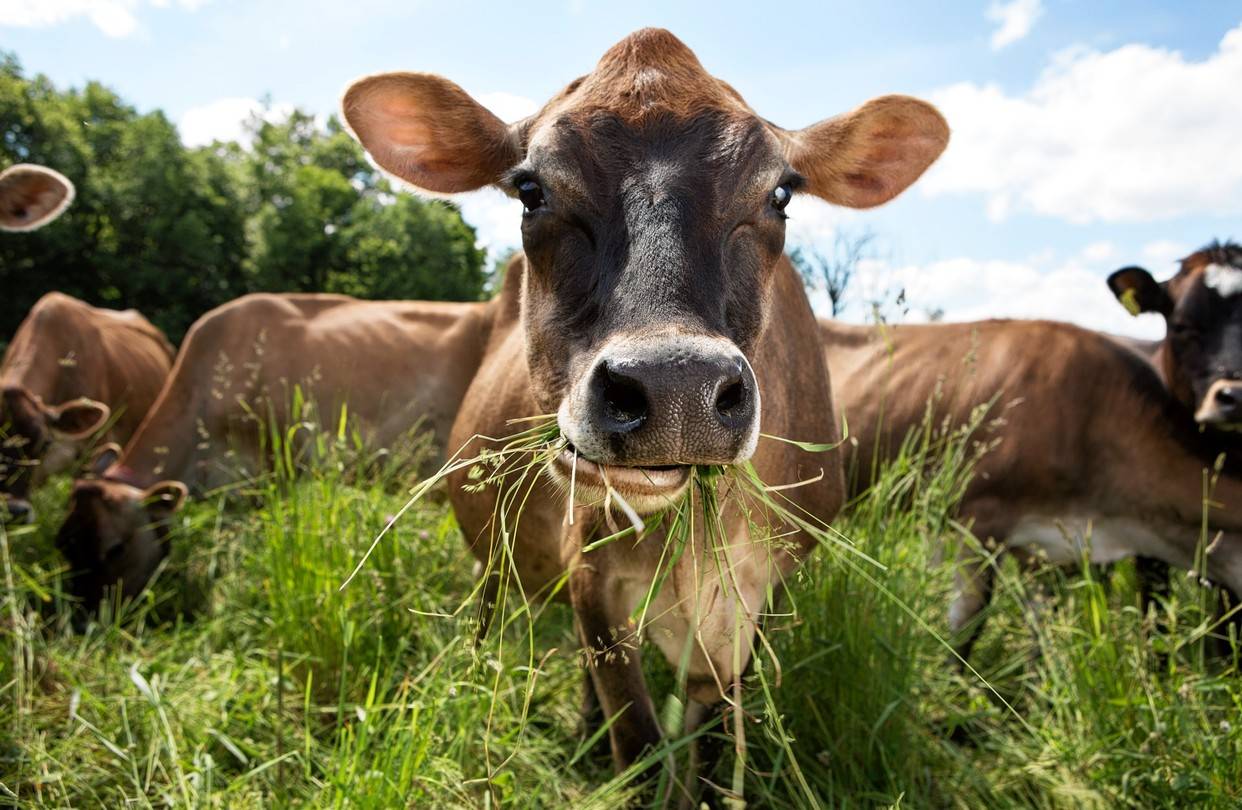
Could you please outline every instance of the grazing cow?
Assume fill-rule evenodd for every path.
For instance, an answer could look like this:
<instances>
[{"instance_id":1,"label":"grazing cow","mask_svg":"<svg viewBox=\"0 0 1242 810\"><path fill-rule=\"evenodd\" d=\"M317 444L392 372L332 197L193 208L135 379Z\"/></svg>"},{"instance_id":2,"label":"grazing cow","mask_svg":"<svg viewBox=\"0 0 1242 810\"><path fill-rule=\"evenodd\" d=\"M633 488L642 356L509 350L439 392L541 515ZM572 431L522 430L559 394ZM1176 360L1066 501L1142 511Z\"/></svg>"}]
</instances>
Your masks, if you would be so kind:
<instances>
[{"instance_id":1,"label":"grazing cow","mask_svg":"<svg viewBox=\"0 0 1242 810\"><path fill-rule=\"evenodd\" d=\"M810 454L759 433L823 442L838 436L830 411L811 405L831 400L828 379L815 339L816 325L799 278L783 255L785 207L799 190L858 209L889 201L922 174L947 145L948 128L935 108L912 98L891 95L801 130L784 130L760 118L731 87L708 74L688 47L666 31L647 28L611 47L591 73L572 82L532 117L507 126L445 77L397 72L358 80L344 95L343 110L351 129L381 166L418 187L445 194L494 185L522 202L524 250L505 279L484 361L463 403L449 444L482 448L475 436L507 437L531 423L510 420L553 414L565 447L523 491L520 516L508 515L514 566L526 595L544 593L565 574L592 689L607 716L614 766L624 770L661 741L660 726L639 665L639 633L630 618L657 576L670 527L654 515L686 494L692 465L752 465L771 485L812 481L787 492L796 507L829 521L843 500L838 453ZM677 556L648 612L650 637L673 663L684 661L696 719L733 690L748 661L765 597L816 543L806 532L772 540L786 525L750 533L738 502L723 498L719 544L695 534ZM485 564L498 553L497 503L513 494L516 475L493 487L475 487L464 469L451 480L450 497L472 552ZM590 542L606 537L626 510L651 519L641 535L585 551Z\"/></svg>"},{"instance_id":2,"label":"grazing cow","mask_svg":"<svg viewBox=\"0 0 1242 810\"><path fill-rule=\"evenodd\" d=\"M71 182L61 174L46 167L29 164L16 164L0 172L0 230L15 232L31 231L46 225L58 217L73 200L75 191Z\"/></svg>"},{"instance_id":3,"label":"grazing cow","mask_svg":"<svg viewBox=\"0 0 1242 810\"><path fill-rule=\"evenodd\" d=\"M11 517L34 519L28 492L50 475L68 468L80 454L82 442L105 424L113 412L117 414L105 438L118 441L127 440L156 399L172 365L173 349L162 333L135 310L117 311L97 308L58 292L43 295L20 325L0 364L0 423L6 427L0 450L0 490Z\"/></svg>"},{"instance_id":4,"label":"grazing cow","mask_svg":"<svg viewBox=\"0 0 1242 810\"><path fill-rule=\"evenodd\" d=\"M1092 562L1108 563L1129 556L1150 558L1204 575L1237 591L1242 582L1242 488L1233 465L1227 465L1217 485L1209 520L1211 530L1227 534L1206 553L1206 569L1197 563L1204 506L1203 471L1213 466L1221 447L1217 437L1200 432L1187 405L1172 395L1141 350L1103 334L1060 322L995 320L973 323L863 327L821 321L821 335L837 395L836 405L850 427L848 473L854 493L866 489L879 466L897 453L904 437L924 423L925 409L936 392L935 417L963 425L977 406L999 397L990 415L1003 417L990 436L1000 441L980 460L960 506L960 517L982 543L1025 556L1035 553L1057 565L1079 563L1088 545ZM948 612L960 656L966 657L981 625L976 618L991 596L994 568L984 556L966 548L957 571L958 592ZM1221 389L1200 381L1204 395Z\"/></svg>"},{"instance_id":5,"label":"grazing cow","mask_svg":"<svg viewBox=\"0 0 1242 810\"><path fill-rule=\"evenodd\" d=\"M88 608L97 605L106 588L119 584L123 598L139 593L167 552L167 522L189 493L237 480L248 467L260 466L261 436L270 418L282 426L302 415L289 413L296 385L315 407L325 429L335 429L343 407L371 445L386 446L419 425L425 425L442 446L486 340L486 304L423 302L370 302L337 295L297 294L252 294L222 305L193 324L162 394L124 450L109 448L95 461L100 476L75 482L69 512L56 540L72 571L71 590Z\"/></svg>"}]
</instances>

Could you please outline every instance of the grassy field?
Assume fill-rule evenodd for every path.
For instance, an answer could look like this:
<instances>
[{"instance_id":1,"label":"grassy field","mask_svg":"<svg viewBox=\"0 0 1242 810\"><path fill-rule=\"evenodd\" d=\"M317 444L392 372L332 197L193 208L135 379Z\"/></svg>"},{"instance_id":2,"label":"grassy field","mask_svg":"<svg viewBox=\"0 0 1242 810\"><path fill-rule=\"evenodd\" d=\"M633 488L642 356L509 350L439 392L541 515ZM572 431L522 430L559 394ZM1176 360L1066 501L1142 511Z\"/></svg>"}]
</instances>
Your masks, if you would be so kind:
<instances>
[{"instance_id":1,"label":"grassy field","mask_svg":"<svg viewBox=\"0 0 1242 810\"><path fill-rule=\"evenodd\" d=\"M0 804L54 807L620 807L634 791L577 731L582 671L567 606L552 605L474 648L470 605L472 562L441 494L405 514L346 590L338 588L383 524L405 503L408 483L392 463L358 476L332 451L311 469L290 477L287 466L245 489L199 501L180 514L170 564L140 602L106 612L84 632L72 631L53 539L69 485L59 480L38 496L41 524L9 529L0 548ZM1181 575L1160 614L1140 614L1132 566L1119 566L1106 581L1094 572L1032 576L1005 564L989 625L974 658L980 675L960 675L939 637L953 580L940 541L957 542L951 509L967 473L972 444L959 440L917 446L887 471L870 496L850 508L835 525L884 568L827 548L799 573L786 602L790 615L774 617L767 628L774 650L747 692L745 791L753 807L1235 807L1242 803L1242 685L1235 657L1207 655L1211 593ZM674 679L650 654L644 661L656 689L666 690Z\"/></svg>"}]
</instances>

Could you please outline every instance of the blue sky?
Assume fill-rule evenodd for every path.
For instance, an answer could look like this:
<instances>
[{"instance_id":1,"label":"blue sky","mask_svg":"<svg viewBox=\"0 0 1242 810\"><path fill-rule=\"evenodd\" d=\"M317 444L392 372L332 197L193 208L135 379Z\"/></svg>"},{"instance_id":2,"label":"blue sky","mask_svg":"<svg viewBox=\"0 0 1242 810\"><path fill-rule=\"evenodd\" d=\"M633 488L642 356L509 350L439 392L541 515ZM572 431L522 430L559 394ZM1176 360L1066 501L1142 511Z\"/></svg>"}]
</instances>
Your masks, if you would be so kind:
<instances>
[{"instance_id":1,"label":"blue sky","mask_svg":"<svg viewBox=\"0 0 1242 810\"><path fill-rule=\"evenodd\" d=\"M867 213L843 212L800 198L791 205L791 241L827 246L836 230L874 232L876 248L859 277L847 318L864 319L867 298L905 287L914 319L935 308L954 319L1000 316L1057 317L1100 328L1155 336L1162 328L1157 318L1130 319L1103 288L1106 273L1124 264L1143 263L1160 277L1173 272L1172 260L1211 238L1242 235L1236 224L1242 211L1242 107L1235 100L1242 78L1242 8L1227 3L1073 2L1066 0L1002 0L952 4L903 2L678 4L581 0L535 5L512 3L243 0L0 0L0 48L15 51L28 72L43 72L63 86L99 78L142 109L163 108L191 142L236 132L237 121L261 96L328 114L350 78L386 69L417 69L448 75L502 114L519 115L592 66L607 46L644 24L667 27L693 47L709 70L733 84L761 114L787 127L804 126L886 92L908 92L935 101L955 131L947 156L916 187L890 205ZM463 210L491 247L517 242L517 203L486 192L463 200Z\"/></svg>"}]
</instances>

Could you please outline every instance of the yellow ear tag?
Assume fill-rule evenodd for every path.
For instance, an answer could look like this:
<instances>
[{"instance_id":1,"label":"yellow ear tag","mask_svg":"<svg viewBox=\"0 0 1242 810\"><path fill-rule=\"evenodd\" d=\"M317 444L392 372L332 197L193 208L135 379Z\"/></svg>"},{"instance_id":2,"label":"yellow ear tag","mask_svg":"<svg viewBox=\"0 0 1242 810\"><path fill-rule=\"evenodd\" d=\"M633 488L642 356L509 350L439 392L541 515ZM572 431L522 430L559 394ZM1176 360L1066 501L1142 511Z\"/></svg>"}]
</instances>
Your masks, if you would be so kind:
<instances>
[{"instance_id":1,"label":"yellow ear tag","mask_svg":"<svg viewBox=\"0 0 1242 810\"><path fill-rule=\"evenodd\" d=\"M1125 308L1132 316L1138 316L1141 312L1141 308L1137 300L1137 296L1134 289L1126 289L1120 297L1120 301Z\"/></svg>"}]
</instances>

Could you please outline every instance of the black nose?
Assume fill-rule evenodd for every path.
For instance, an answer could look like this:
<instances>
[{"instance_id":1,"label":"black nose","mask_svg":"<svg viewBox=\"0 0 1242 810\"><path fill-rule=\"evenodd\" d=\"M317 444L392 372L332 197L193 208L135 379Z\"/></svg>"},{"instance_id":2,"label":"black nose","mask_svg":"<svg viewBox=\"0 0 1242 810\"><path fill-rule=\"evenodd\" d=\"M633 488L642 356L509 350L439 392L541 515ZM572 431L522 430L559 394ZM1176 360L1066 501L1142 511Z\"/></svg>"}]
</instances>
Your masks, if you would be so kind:
<instances>
[{"instance_id":1,"label":"black nose","mask_svg":"<svg viewBox=\"0 0 1242 810\"><path fill-rule=\"evenodd\" d=\"M757 415L756 382L748 364L739 352L688 350L674 343L601 356L592 375L592 432L605 438L616 463L639 465L707 463L727 463L734 460L752 432Z\"/></svg>"},{"instance_id":2,"label":"black nose","mask_svg":"<svg viewBox=\"0 0 1242 810\"><path fill-rule=\"evenodd\" d=\"M1236 419L1242 411L1242 385L1222 385L1216 389L1214 397L1216 408L1222 419L1228 421Z\"/></svg>"}]
</instances>

